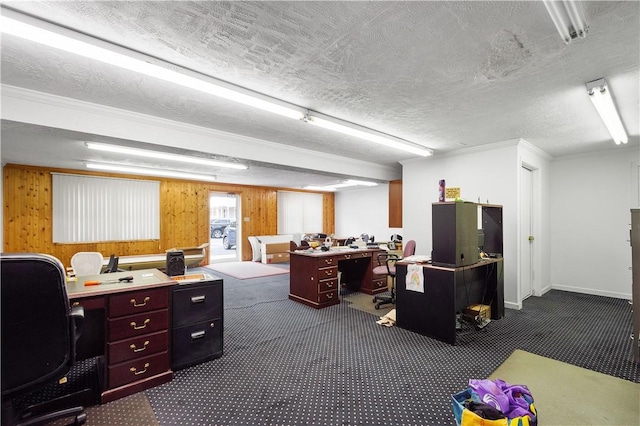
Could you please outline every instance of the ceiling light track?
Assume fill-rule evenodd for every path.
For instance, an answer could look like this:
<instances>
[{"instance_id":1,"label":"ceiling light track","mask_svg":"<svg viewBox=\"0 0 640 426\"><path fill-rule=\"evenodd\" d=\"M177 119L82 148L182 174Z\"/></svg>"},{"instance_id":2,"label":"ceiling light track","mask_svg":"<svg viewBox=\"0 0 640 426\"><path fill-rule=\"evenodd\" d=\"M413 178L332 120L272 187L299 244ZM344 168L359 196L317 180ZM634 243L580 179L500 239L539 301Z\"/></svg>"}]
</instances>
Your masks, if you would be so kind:
<instances>
[{"instance_id":1,"label":"ceiling light track","mask_svg":"<svg viewBox=\"0 0 640 426\"><path fill-rule=\"evenodd\" d=\"M432 151L421 145L380 133L346 121L326 116L272 97L261 94L154 58L39 19L2 7L0 18L0 28L3 33L21 38L135 72L188 88L243 104L286 117L302 121L362 139L421 156L432 156Z\"/></svg>"}]
</instances>

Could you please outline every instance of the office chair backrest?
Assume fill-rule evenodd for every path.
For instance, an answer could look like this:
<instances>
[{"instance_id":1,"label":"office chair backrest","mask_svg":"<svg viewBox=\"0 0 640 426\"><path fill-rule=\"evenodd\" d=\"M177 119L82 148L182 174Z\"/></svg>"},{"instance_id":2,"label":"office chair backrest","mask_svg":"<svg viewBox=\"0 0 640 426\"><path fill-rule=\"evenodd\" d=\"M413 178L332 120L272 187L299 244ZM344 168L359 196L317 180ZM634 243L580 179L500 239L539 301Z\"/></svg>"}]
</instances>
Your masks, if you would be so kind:
<instances>
[{"instance_id":1,"label":"office chair backrest","mask_svg":"<svg viewBox=\"0 0 640 426\"><path fill-rule=\"evenodd\" d=\"M117 257L113 254L111 254L107 266L104 271L104 273L111 273L118 272L118 270L119 258Z\"/></svg>"},{"instance_id":2,"label":"office chair backrest","mask_svg":"<svg viewBox=\"0 0 640 426\"><path fill-rule=\"evenodd\" d=\"M75 347L70 316L69 300L67 295L64 268L59 260L49 255L25 253L26 254L0 254L1 333L2 347L1 371L2 395L3 400L39 387L64 375L74 360Z\"/></svg>"},{"instance_id":3,"label":"office chair backrest","mask_svg":"<svg viewBox=\"0 0 640 426\"><path fill-rule=\"evenodd\" d=\"M413 240L409 240L405 245L403 251L403 257L406 257L411 256L415 254L416 246L416 242Z\"/></svg>"},{"instance_id":4,"label":"office chair backrest","mask_svg":"<svg viewBox=\"0 0 640 426\"><path fill-rule=\"evenodd\" d=\"M71 259L71 265L76 276L83 276L100 274L103 264L104 259L101 253L97 252L78 252L73 255Z\"/></svg>"}]
</instances>

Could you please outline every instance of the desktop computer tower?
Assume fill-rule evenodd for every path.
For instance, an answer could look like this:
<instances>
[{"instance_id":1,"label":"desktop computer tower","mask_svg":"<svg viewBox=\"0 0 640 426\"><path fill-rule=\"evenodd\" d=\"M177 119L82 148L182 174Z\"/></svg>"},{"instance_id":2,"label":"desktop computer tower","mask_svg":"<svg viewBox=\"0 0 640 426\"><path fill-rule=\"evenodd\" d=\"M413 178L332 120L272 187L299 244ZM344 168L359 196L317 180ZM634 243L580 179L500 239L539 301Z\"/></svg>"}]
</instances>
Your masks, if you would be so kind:
<instances>
[{"instance_id":1,"label":"desktop computer tower","mask_svg":"<svg viewBox=\"0 0 640 426\"><path fill-rule=\"evenodd\" d=\"M448 202L444 203L433 203L432 208L432 263L437 266L458 267L473 264L479 262L478 237L478 205L474 203L456 202Z\"/></svg>"}]
</instances>

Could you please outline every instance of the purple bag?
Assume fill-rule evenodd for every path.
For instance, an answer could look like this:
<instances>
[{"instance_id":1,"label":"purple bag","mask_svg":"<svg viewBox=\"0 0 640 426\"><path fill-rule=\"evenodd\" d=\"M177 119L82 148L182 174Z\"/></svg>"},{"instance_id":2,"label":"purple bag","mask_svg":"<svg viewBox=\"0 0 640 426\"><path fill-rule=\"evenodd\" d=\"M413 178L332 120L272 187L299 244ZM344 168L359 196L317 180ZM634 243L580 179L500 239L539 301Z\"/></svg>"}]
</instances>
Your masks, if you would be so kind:
<instances>
[{"instance_id":1,"label":"purple bag","mask_svg":"<svg viewBox=\"0 0 640 426\"><path fill-rule=\"evenodd\" d=\"M508 418L514 418L524 416L529 416L535 419L535 412L532 412L530 403L533 399L530 390L524 385L512 385L500 379L493 380L489 379L469 379L469 385L477 394L481 401L498 409Z\"/></svg>"}]
</instances>

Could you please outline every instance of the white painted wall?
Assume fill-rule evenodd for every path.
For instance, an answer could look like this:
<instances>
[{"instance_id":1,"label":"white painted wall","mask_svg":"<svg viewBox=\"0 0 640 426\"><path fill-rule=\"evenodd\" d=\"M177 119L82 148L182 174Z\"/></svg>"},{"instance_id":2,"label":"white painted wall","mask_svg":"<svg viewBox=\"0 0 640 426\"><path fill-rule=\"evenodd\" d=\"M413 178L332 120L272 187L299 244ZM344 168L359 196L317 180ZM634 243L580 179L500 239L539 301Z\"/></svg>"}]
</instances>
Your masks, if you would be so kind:
<instances>
[{"instance_id":1,"label":"white painted wall","mask_svg":"<svg viewBox=\"0 0 640 426\"><path fill-rule=\"evenodd\" d=\"M549 222L549 156L524 140L515 140L485 146L481 149L460 150L454 153L403 163L403 224L406 237L416 239L418 254L430 255L432 246L431 204L438 201L438 181L445 178L447 187L461 187L461 198L468 201L503 205L503 231L505 307L521 309L519 257L520 195L520 170L523 164L534 170L533 218L536 241L534 247L534 273L533 292L538 295L550 287Z\"/></svg>"},{"instance_id":2,"label":"white painted wall","mask_svg":"<svg viewBox=\"0 0 640 426\"><path fill-rule=\"evenodd\" d=\"M564 290L622 298L631 298L631 253L629 240L630 209L640 205L638 197L638 146L632 147L621 147L604 152L556 159L551 166L552 179L550 220L551 240L551 280L553 288Z\"/></svg>"},{"instance_id":3,"label":"white painted wall","mask_svg":"<svg viewBox=\"0 0 640 426\"><path fill-rule=\"evenodd\" d=\"M377 241L388 241L390 236L395 233L402 235L402 228L388 228L389 218L388 214L389 196L389 185L379 185L374 187L369 187L338 192L335 195L335 216L336 230L335 235L341 237L358 237L363 233L375 236Z\"/></svg>"}]
</instances>

